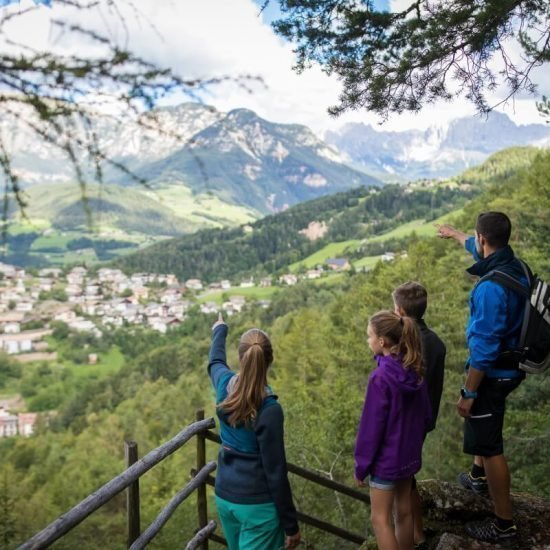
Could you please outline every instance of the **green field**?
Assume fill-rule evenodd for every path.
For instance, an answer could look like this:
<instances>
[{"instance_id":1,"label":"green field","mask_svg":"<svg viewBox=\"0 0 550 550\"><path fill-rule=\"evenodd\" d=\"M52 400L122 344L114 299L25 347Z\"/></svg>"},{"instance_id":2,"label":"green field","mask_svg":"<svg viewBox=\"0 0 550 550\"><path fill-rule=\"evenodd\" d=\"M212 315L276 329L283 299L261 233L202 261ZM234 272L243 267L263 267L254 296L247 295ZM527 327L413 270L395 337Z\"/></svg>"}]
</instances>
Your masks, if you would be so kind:
<instances>
[{"instance_id":1,"label":"green field","mask_svg":"<svg viewBox=\"0 0 550 550\"><path fill-rule=\"evenodd\" d=\"M405 223L390 231L362 241L357 239L340 242L331 243L302 260L294 263L289 266L289 270L295 272L301 268L312 268L319 264L323 264L328 258L340 257L345 256L347 250L354 251L359 245L378 242L383 242L393 239L400 239L411 235L413 232L420 237L428 237L436 235L436 224L447 223L451 221L456 216L462 214L462 209L458 209L444 215L435 220L427 222L424 220L415 220ZM369 256L353 262L355 268L368 269L373 268L380 256Z\"/></svg>"},{"instance_id":2,"label":"green field","mask_svg":"<svg viewBox=\"0 0 550 550\"><path fill-rule=\"evenodd\" d=\"M26 219L16 210L9 219L8 236L20 238L10 245L8 253L15 256L14 262L25 262L25 257L46 265L63 265L75 263L92 263L100 261L94 252L82 254L67 250L68 243L74 239L85 238L95 241L127 241L143 247L164 239L208 228L232 227L252 222L261 217L260 213L246 207L229 204L209 193L193 194L189 188L182 184L151 188L140 186L125 187L106 184L90 184L85 187L90 212L86 211L79 186L72 183L33 186L26 191L29 205L25 211ZM128 246L109 250L109 258L136 252L135 248ZM23 238L27 233L30 241Z\"/></svg>"},{"instance_id":3,"label":"green field","mask_svg":"<svg viewBox=\"0 0 550 550\"><path fill-rule=\"evenodd\" d=\"M327 259L339 257L348 249L355 249L362 242L359 240L350 240L341 242L331 243L309 256L303 260L294 263L289 266L289 271L294 272L303 267L309 269L314 267L319 264L323 264Z\"/></svg>"},{"instance_id":4,"label":"green field","mask_svg":"<svg viewBox=\"0 0 550 550\"><path fill-rule=\"evenodd\" d=\"M113 346L107 353L98 352L98 363L95 365L77 365L73 363L64 363L65 367L70 369L77 377L84 378L98 378L118 371L124 365L124 357L117 346Z\"/></svg>"},{"instance_id":5,"label":"green field","mask_svg":"<svg viewBox=\"0 0 550 550\"><path fill-rule=\"evenodd\" d=\"M353 261L353 267L356 269L371 270L380 260L381 256L368 256L356 261Z\"/></svg>"},{"instance_id":6,"label":"green field","mask_svg":"<svg viewBox=\"0 0 550 550\"><path fill-rule=\"evenodd\" d=\"M234 226L252 222L260 218L261 214L247 207L228 204L217 197L209 193L194 194L191 190L182 184L164 186L141 192L145 195L172 210L174 214L190 223L197 225L197 229L204 227L213 227Z\"/></svg>"},{"instance_id":7,"label":"green field","mask_svg":"<svg viewBox=\"0 0 550 550\"><path fill-rule=\"evenodd\" d=\"M435 225L438 224L447 223L456 216L462 213L462 208L448 213L432 221L427 222L424 220L415 220L401 225L393 230L378 236L370 238L367 242L381 242L392 239L399 239L407 236L415 232L417 236L426 237L435 236L437 232Z\"/></svg>"}]
</instances>

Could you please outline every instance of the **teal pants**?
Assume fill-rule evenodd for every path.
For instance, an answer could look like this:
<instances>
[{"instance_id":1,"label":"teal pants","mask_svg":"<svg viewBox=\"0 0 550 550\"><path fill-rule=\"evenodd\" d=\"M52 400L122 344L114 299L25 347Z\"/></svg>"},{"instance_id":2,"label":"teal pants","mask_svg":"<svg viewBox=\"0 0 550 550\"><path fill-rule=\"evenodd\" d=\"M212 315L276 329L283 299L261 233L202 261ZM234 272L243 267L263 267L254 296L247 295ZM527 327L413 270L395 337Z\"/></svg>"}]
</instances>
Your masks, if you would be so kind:
<instances>
[{"instance_id":1,"label":"teal pants","mask_svg":"<svg viewBox=\"0 0 550 550\"><path fill-rule=\"evenodd\" d=\"M285 535L274 503L256 504L239 504L230 502L215 496L216 507L221 521L225 537L228 543L229 550L279 550L284 549Z\"/></svg>"}]
</instances>

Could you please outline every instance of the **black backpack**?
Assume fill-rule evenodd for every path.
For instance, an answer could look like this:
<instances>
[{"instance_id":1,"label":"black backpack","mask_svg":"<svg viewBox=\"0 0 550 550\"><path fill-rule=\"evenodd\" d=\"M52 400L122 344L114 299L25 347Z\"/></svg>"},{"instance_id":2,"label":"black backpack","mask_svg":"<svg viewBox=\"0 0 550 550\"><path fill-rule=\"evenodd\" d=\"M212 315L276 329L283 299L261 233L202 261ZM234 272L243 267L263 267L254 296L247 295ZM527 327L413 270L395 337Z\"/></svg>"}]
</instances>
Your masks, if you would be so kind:
<instances>
[{"instance_id":1,"label":"black backpack","mask_svg":"<svg viewBox=\"0 0 550 550\"><path fill-rule=\"evenodd\" d=\"M526 298L519 343L518 348L502 352L496 364L507 365L519 365L519 368L529 373L543 373L550 365L550 286L531 272L524 262L520 261L529 282L529 286L522 284L511 276L498 270L491 271L479 280L479 283L485 280L493 280L504 287L508 288Z\"/></svg>"}]
</instances>

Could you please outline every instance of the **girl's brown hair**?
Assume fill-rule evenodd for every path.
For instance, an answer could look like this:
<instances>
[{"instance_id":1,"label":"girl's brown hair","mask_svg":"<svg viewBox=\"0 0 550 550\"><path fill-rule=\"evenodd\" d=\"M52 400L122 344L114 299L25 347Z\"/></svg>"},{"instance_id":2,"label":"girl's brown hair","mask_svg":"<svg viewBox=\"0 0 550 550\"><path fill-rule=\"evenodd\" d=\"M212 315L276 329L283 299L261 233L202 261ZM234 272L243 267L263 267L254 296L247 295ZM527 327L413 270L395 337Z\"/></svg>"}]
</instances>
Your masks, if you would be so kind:
<instances>
[{"instance_id":1,"label":"girl's brown hair","mask_svg":"<svg viewBox=\"0 0 550 550\"><path fill-rule=\"evenodd\" d=\"M384 339L386 346L393 347L396 353L403 354L403 361L405 369L412 369L422 378L424 374L424 369L422 360L421 339L419 331L414 320L409 317L401 317L395 313L390 311L380 311L374 315L369 319L369 323L377 336Z\"/></svg>"},{"instance_id":2,"label":"girl's brown hair","mask_svg":"<svg viewBox=\"0 0 550 550\"><path fill-rule=\"evenodd\" d=\"M228 423L234 427L242 423L249 425L255 420L257 412L266 396L267 376L267 370L273 360L273 352L271 343L266 333L258 329L254 328L244 333L241 337L238 348L240 371L233 389L223 402L218 405L228 416Z\"/></svg>"}]
</instances>

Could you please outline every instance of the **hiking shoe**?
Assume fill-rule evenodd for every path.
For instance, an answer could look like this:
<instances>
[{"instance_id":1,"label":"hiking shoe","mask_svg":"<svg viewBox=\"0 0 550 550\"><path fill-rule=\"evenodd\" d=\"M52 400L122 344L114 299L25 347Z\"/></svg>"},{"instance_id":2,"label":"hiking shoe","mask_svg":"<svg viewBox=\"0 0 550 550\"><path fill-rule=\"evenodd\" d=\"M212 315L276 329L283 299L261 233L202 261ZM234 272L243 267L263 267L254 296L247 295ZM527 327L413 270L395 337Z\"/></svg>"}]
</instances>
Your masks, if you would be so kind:
<instances>
[{"instance_id":1,"label":"hiking shoe","mask_svg":"<svg viewBox=\"0 0 550 550\"><path fill-rule=\"evenodd\" d=\"M477 494L482 495L488 495L488 488L487 479L485 476L476 478L472 477L470 472L468 472L459 474L458 479L459 484L466 489L472 491Z\"/></svg>"},{"instance_id":2,"label":"hiking shoe","mask_svg":"<svg viewBox=\"0 0 550 550\"><path fill-rule=\"evenodd\" d=\"M481 541L484 541L494 543L504 543L517 540L517 528L515 525L503 530L499 528L494 520L487 520L484 522L467 524L465 528L466 533L471 537Z\"/></svg>"}]
</instances>

